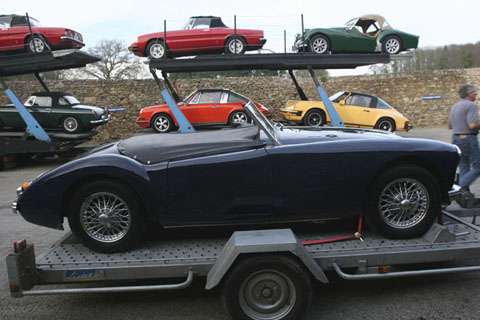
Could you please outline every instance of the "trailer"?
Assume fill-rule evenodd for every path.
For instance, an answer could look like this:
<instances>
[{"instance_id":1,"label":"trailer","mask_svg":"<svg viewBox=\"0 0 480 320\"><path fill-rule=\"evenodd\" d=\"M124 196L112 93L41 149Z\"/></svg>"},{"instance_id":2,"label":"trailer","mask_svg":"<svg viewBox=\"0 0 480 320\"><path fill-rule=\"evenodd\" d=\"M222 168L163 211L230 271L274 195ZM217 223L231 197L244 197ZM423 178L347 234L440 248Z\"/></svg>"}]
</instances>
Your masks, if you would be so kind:
<instances>
[{"instance_id":1,"label":"trailer","mask_svg":"<svg viewBox=\"0 0 480 320\"><path fill-rule=\"evenodd\" d=\"M39 74L41 72L84 67L89 63L99 61L100 59L78 50L64 50L51 52L19 54L0 57L0 87L7 95L19 112L26 124L25 132L11 131L0 131L0 170L12 167L20 160L36 156L50 156L54 155L69 156L81 152L75 147L89 140L99 132L94 130L78 134L73 134L44 130L4 81L2 77L33 73L44 89L49 91Z\"/></svg>"},{"instance_id":2,"label":"trailer","mask_svg":"<svg viewBox=\"0 0 480 320\"><path fill-rule=\"evenodd\" d=\"M361 280L382 279L475 271L480 270L480 266L465 266L432 268L430 263L460 261L480 255L480 228L454 216L447 212L443 212L443 225L436 224L421 238L402 240L389 240L371 233L338 242L349 230L295 233L290 229L275 229L235 231L230 238L214 237L188 238L184 237L147 241L135 250L123 253L101 254L93 251L80 244L70 233L39 255L35 254L34 245L23 240L15 243L14 250L6 257L11 296L16 298L37 295L132 292L185 289L197 278L206 278L205 290L221 287L221 298L228 313L233 319L299 319L305 314L312 297L312 281L329 282L326 272L330 271L346 280ZM140 285L115 285L126 280L142 280ZM160 279L181 279L168 284L157 284ZM150 280L150 284L145 284L143 280ZM412 264L416 266L415 270L410 269Z\"/></svg>"}]
</instances>

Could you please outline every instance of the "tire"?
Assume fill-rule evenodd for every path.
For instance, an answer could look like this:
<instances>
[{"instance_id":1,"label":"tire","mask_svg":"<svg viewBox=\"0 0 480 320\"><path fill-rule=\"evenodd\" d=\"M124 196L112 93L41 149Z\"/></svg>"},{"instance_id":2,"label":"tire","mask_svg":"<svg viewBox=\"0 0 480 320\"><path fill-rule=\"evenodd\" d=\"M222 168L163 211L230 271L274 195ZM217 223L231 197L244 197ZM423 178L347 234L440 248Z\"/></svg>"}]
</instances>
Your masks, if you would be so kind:
<instances>
[{"instance_id":1,"label":"tire","mask_svg":"<svg viewBox=\"0 0 480 320\"><path fill-rule=\"evenodd\" d=\"M382 43L382 53L391 54L399 54L402 50L402 42L400 38L396 36L388 36Z\"/></svg>"},{"instance_id":2,"label":"tire","mask_svg":"<svg viewBox=\"0 0 480 320\"><path fill-rule=\"evenodd\" d=\"M39 36L34 36L32 37L34 38L30 37L26 40L26 46L27 52L32 53L39 53L47 51L50 51L50 47L48 43L43 37Z\"/></svg>"},{"instance_id":3,"label":"tire","mask_svg":"<svg viewBox=\"0 0 480 320\"><path fill-rule=\"evenodd\" d=\"M245 112L241 111L234 111L229 117L229 124L233 125L237 124L240 125L248 123L251 121L247 114Z\"/></svg>"},{"instance_id":4,"label":"tire","mask_svg":"<svg viewBox=\"0 0 480 320\"><path fill-rule=\"evenodd\" d=\"M316 127L325 125L326 121L325 113L321 110L317 109L314 109L307 112L302 121L305 126L314 126Z\"/></svg>"},{"instance_id":5,"label":"tire","mask_svg":"<svg viewBox=\"0 0 480 320\"><path fill-rule=\"evenodd\" d=\"M385 131L394 132L396 129L394 121L390 119L386 118L382 118L378 120L375 126L375 129L377 129Z\"/></svg>"},{"instance_id":6,"label":"tire","mask_svg":"<svg viewBox=\"0 0 480 320\"><path fill-rule=\"evenodd\" d=\"M243 54L246 50L246 43L244 39L240 37L235 37L237 38L231 37L226 41L225 46L225 52L228 54Z\"/></svg>"},{"instance_id":7,"label":"tire","mask_svg":"<svg viewBox=\"0 0 480 320\"><path fill-rule=\"evenodd\" d=\"M167 55L167 50L166 50L164 42L161 40L157 40L159 41L151 41L148 45L146 51L146 56L152 59L161 59L166 57Z\"/></svg>"},{"instance_id":8,"label":"tire","mask_svg":"<svg viewBox=\"0 0 480 320\"><path fill-rule=\"evenodd\" d=\"M224 279L222 287L222 301L231 318L237 320L244 319L267 320L290 319L295 320L303 318L312 300L312 284L307 270L295 260L285 255L271 255L251 256L241 260L231 269Z\"/></svg>"},{"instance_id":9,"label":"tire","mask_svg":"<svg viewBox=\"0 0 480 320\"><path fill-rule=\"evenodd\" d=\"M81 123L76 117L72 116L68 116L64 118L63 117L61 124L63 130L67 133L76 133L82 131L82 125Z\"/></svg>"},{"instance_id":10,"label":"tire","mask_svg":"<svg viewBox=\"0 0 480 320\"><path fill-rule=\"evenodd\" d=\"M168 114L161 113L154 116L151 123L151 127L158 133L165 133L171 131L174 127L174 123L172 119Z\"/></svg>"},{"instance_id":11,"label":"tire","mask_svg":"<svg viewBox=\"0 0 480 320\"><path fill-rule=\"evenodd\" d=\"M388 170L375 180L367 196L366 218L370 226L383 235L388 238L396 239L403 238L412 238L422 236L431 226L436 218L440 213L441 208L440 203L440 192L437 181L428 171L418 166L412 165L403 165Z\"/></svg>"},{"instance_id":12,"label":"tire","mask_svg":"<svg viewBox=\"0 0 480 320\"><path fill-rule=\"evenodd\" d=\"M327 36L321 35L315 35L309 42L309 48L311 52L319 54L325 54L329 52L330 50L331 44L330 46L330 41Z\"/></svg>"},{"instance_id":13,"label":"tire","mask_svg":"<svg viewBox=\"0 0 480 320\"><path fill-rule=\"evenodd\" d=\"M75 236L80 239L83 244L95 251L109 253L126 251L133 248L138 242L144 233L146 226L146 221L138 201L133 192L128 188L122 184L111 180L99 180L81 186L74 194L70 201L68 208L68 221L71 229Z\"/></svg>"}]
</instances>

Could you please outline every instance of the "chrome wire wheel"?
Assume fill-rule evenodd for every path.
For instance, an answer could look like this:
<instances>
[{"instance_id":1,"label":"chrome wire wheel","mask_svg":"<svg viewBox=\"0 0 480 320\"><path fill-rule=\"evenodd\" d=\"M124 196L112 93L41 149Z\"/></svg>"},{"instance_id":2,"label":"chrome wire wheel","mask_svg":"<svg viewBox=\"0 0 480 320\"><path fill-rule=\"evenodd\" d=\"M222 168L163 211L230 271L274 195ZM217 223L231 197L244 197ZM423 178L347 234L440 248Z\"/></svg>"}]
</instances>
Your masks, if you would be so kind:
<instances>
[{"instance_id":1,"label":"chrome wire wheel","mask_svg":"<svg viewBox=\"0 0 480 320\"><path fill-rule=\"evenodd\" d=\"M291 311L295 304L297 298L295 286L289 277L286 276L281 272L272 269L270 270L261 270L250 275L242 284L239 291L239 303L242 310L249 318L257 320L270 320L281 319Z\"/></svg>"},{"instance_id":2,"label":"chrome wire wheel","mask_svg":"<svg viewBox=\"0 0 480 320\"><path fill-rule=\"evenodd\" d=\"M158 59L163 58L165 54L165 48L163 44L164 43L157 42L152 44L149 47L149 54L151 58Z\"/></svg>"},{"instance_id":3,"label":"chrome wire wheel","mask_svg":"<svg viewBox=\"0 0 480 320\"><path fill-rule=\"evenodd\" d=\"M397 54L400 50L401 45L399 40L396 38L390 38L386 40L385 45L385 51L390 54Z\"/></svg>"},{"instance_id":4,"label":"chrome wire wheel","mask_svg":"<svg viewBox=\"0 0 480 320\"><path fill-rule=\"evenodd\" d=\"M248 119L246 114L242 112L237 112L233 114L231 119L231 123L239 124L243 124L248 122Z\"/></svg>"},{"instance_id":5,"label":"chrome wire wheel","mask_svg":"<svg viewBox=\"0 0 480 320\"><path fill-rule=\"evenodd\" d=\"M243 53L244 49L244 44L242 40L238 39L231 39L228 44L228 48L229 52L233 54L234 53L236 54Z\"/></svg>"},{"instance_id":6,"label":"chrome wire wheel","mask_svg":"<svg viewBox=\"0 0 480 320\"><path fill-rule=\"evenodd\" d=\"M80 223L83 229L89 237L99 242L106 243L113 243L123 238L129 231L131 224L131 215L130 210L125 201L113 193L105 192L98 192L91 195L84 200L80 209Z\"/></svg>"},{"instance_id":7,"label":"chrome wire wheel","mask_svg":"<svg viewBox=\"0 0 480 320\"><path fill-rule=\"evenodd\" d=\"M312 52L319 54L322 54L327 52L329 44L328 43L327 39L326 39L323 37L317 37L313 39L311 45Z\"/></svg>"},{"instance_id":8,"label":"chrome wire wheel","mask_svg":"<svg viewBox=\"0 0 480 320\"><path fill-rule=\"evenodd\" d=\"M163 115L157 115L153 121L154 130L160 133L167 132L169 131L171 125L171 121L170 120L167 116Z\"/></svg>"},{"instance_id":9,"label":"chrome wire wheel","mask_svg":"<svg viewBox=\"0 0 480 320\"><path fill-rule=\"evenodd\" d=\"M430 204L430 199L428 189L422 183L415 179L411 178L399 178L386 185L380 194L378 208L381 218L387 225L397 229L406 229L417 225L426 217Z\"/></svg>"},{"instance_id":10,"label":"chrome wire wheel","mask_svg":"<svg viewBox=\"0 0 480 320\"><path fill-rule=\"evenodd\" d=\"M63 123L63 127L65 131L70 133L75 132L77 131L79 127L79 123L77 119L74 117L68 117L64 119Z\"/></svg>"}]
</instances>

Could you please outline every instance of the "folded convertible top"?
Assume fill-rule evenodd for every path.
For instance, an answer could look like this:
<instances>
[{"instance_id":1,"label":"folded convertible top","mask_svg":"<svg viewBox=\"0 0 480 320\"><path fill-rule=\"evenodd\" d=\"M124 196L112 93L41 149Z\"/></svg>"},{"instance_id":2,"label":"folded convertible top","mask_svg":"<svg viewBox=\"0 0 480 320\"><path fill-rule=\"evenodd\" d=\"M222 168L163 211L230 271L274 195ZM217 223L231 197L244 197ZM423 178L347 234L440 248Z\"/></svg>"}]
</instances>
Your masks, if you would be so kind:
<instances>
[{"instance_id":1,"label":"folded convertible top","mask_svg":"<svg viewBox=\"0 0 480 320\"><path fill-rule=\"evenodd\" d=\"M134 159L144 164L153 164L171 160L176 160L209 155L246 150L264 146L266 142L259 140L258 127L252 126L247 127L189 133L173 133L137 136L118 142L118 149L121 154Z\"/></svg>"}]
</instances>

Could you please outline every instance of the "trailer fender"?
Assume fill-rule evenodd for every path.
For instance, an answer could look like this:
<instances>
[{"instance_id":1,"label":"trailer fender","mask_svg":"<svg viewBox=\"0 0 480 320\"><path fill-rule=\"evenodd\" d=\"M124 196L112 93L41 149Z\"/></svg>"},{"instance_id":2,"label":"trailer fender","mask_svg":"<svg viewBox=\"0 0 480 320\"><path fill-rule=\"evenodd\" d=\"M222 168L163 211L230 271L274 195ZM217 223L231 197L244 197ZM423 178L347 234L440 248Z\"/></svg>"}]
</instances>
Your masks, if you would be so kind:
<instances>
[{"instance_id":1,"label":"trailer fender","mask_svg":"<svg viewBox=\"0 0 480 320\"><path fill-rule=\"evenodd\" d=\"M282 252L288 252L293 254L299 258L299 259L317 280L325 283L329 282L324 272L297 238L291 229L277 229L273 230L238 231L234 232L223 248L215 263L207 274L206 289L208 290L213 288L219 284L232 265L233 265L239 255L244 254L254 254Z\"/></svg>"}]
</instances>

